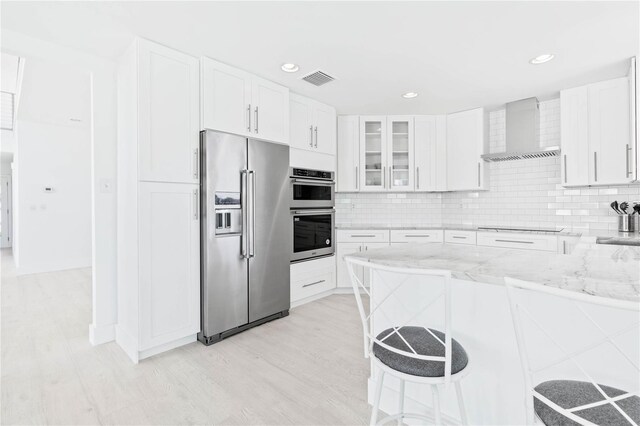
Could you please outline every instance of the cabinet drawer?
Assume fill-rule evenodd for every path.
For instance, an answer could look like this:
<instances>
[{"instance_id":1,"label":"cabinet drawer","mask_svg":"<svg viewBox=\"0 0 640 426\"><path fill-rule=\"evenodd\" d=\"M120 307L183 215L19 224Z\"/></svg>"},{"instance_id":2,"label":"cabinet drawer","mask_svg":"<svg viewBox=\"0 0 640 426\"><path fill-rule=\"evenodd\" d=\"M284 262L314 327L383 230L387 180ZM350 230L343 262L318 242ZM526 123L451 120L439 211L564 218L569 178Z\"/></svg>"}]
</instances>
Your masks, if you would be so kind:
<instances>
[{"instance_id":1,"label":"cabinet drawer","mask_svg":"<svg viewBox=\"0 0 640 426\"><path fill-rule=\"evenodd\" d=\"M557 251L557 237L548 235L526 235L515 233L477 233L477 245L483 246L525 249L532 250L553 251Z\"/></svg>"},{"instance_id":2,"label":"cabinet drawer","mask_svg":"<svg viewBox=\"0 0 640 426\"><path fill-rule=\"evenodd\" d=\"M337 242L385 242L389 243L389 230L337 230Z\"/></svg>"},{"instance_id":3,"label":"cabinet drawer","mask_svg":"<svg viewBox=\"0 0 640 426\"><path fill-rule=\"evenodd\" d=\"M331 289L335 288L335 276L336 268L334 256L311 261L296 263L291 265L291 290L290 297L292 303L315 295Z\"/></svg>"},{"instance_id":4,"label":"cabinet drawer","mask_svg":"<svg viewBox=\"0 0 640 426\"><path fill-rule=\"evenodd\" d=\"M477 232L473 231L444 230L444 241L447 243L452 243L465 244L476 245L476 233Z\"/></svg>"},{"instance_id":5,"label":"cabinet drawer","mask_svg":"<svg viewBox=\"0 0 640 426\"><path fill-rule=\"evenodd\" d=\"M390 239L392 243L401 243L414 242L418 243L435 242L443 242L443 230L390 230Z\"/></svg>"}]
</instances>

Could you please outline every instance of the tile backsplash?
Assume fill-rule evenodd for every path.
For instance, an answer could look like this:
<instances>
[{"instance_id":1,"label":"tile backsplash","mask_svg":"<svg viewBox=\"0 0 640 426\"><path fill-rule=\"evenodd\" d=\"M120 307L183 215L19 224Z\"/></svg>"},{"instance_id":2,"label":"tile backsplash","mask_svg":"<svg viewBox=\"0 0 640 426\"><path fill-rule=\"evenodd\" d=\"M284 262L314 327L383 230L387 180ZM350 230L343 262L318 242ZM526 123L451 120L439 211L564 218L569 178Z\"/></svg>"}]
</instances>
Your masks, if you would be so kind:
<instances>
[{"instance_id":1,"label":"tile backsplash","mask_svg":"<svg viewBox=\"0 0 640 426\"><path fill-rule=\"evenodd\" d=\"M591 187L565 188L560 185L560 157L489 163L489 191L432 193L336 193L336 225L362 225L381 224L393 226L489 225L558 228L580 231L593 230L617 230L617 217L608 205L613 201L640 201L640 184ZM543 147L560 145L560 111L559 98L540 103L540 143ZM505 150L505 113L503 109L489 113L489 152L500 152Z\"/></svg>"}]
</instances>

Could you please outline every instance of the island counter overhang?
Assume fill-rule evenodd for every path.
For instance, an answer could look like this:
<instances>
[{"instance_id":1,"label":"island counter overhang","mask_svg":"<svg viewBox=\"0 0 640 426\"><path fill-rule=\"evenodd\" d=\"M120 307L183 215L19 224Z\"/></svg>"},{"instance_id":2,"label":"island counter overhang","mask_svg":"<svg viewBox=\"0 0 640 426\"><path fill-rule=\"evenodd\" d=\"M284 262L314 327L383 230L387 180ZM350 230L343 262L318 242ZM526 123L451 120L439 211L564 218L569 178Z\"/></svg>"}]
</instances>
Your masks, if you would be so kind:
<instances>
[{"instance_id":1,"label":"island counter overhang","mask_svg":"<svg viewBox=\"0 0 640 426\"><path fill-rule=\"evenodd\" d=\"M470 424L525 424L525 388L504 280L509 277L590 295L640 303L640 247L624 246L600 246L583 240L570 255L542 252L440 243L409 244L345 255L376 264L407 268L451 270L453 333L453 337L459 340L468 352L472 370L462 383ZM412 410L429 414L431 397L429 388L413 385L406 390L406 403ZM383 411L394 414L397 410L399 383L391 378L386 378L380 407ZM444 420L455 422L459 417L455 394L450 390L443 389L442 411ZM373 370L368 385L369 402L372 401L375 379ZM562 312L548 312L559 321L567 321ZM375 292L375 280L371 284Z\"/></svg>"}]
</instances>

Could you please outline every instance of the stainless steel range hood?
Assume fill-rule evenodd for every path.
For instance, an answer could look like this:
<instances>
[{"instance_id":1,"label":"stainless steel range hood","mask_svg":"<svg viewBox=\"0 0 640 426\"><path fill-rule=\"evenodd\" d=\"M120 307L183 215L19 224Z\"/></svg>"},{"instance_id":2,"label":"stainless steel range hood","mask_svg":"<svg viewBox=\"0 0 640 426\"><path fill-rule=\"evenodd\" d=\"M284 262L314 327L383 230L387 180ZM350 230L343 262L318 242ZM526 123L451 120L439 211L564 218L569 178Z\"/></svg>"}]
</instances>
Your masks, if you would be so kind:
<instances>
[{"instance_id":1,"label":"stainless steel range hood","mask_svg":"<svg viewBox=\"0 0 640 426\"><path fill-rule=\"evenodd\" d=\"M553 147L541 148L539 142L539 104L537 98L533 97L513 102L506 104L506 152L486 154L481 157L486 161L494 162L501 161L507 161L525 159L550 157L557 156L559 152L559 147Z\"/></svg>"}]
</instances>

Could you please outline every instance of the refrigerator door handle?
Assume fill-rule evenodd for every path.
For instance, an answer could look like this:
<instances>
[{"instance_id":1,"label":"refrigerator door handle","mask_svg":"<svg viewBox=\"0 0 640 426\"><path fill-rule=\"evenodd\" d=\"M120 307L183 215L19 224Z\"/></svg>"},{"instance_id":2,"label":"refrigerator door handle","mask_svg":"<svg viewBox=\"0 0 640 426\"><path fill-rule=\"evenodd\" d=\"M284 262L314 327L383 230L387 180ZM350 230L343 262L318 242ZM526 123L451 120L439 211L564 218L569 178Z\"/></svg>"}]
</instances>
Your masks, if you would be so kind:
<instances>
[{"instance_id":1,"label":"refrigerator door handle","mask_svg":"<svg viewBox=\"0 0 640 426\"><path fill-rule=\"evenodd\" d=\"M256 200L255 193L256 184L255 181L255 171L249 170L248 172L251 177L251 186L250 195L251 199L250 203L251 207L250 214L249 239L249 258L255 257L255 198Z\"/></svg>"},{"instance_id":2,"label":"refrigerator door handle","mask_svg":"<svg viewBox=\"0 0 640 426\"><path fill-rule=\"evenodd\" d=\"M248 258L248 252L247 248L248 242L248 231L247 227L248 219L247 221L248 209L247 201L248 177L247 179L248 170L241 170L241 197L242 219L241 250L241 256L244 258Z\"/></svg>"}]
</instances>

